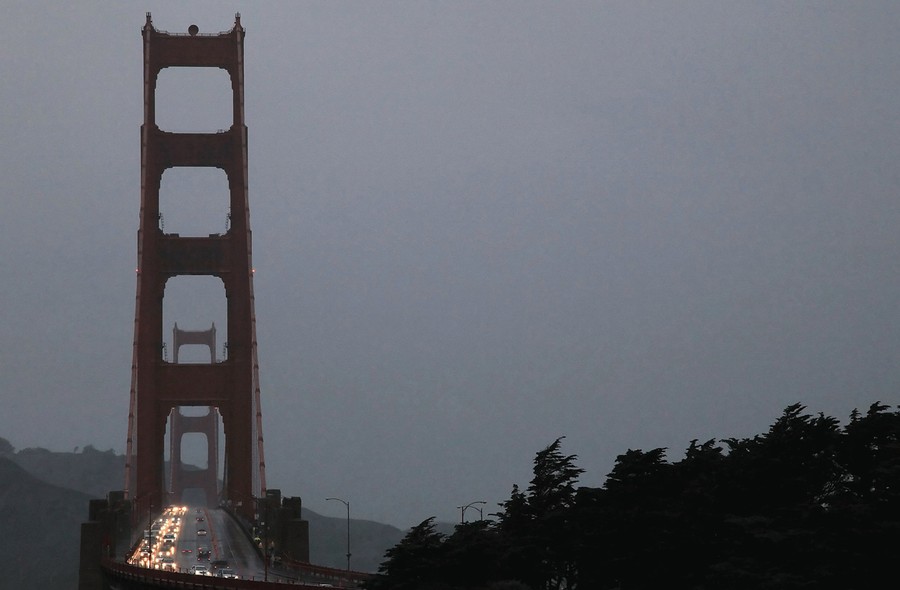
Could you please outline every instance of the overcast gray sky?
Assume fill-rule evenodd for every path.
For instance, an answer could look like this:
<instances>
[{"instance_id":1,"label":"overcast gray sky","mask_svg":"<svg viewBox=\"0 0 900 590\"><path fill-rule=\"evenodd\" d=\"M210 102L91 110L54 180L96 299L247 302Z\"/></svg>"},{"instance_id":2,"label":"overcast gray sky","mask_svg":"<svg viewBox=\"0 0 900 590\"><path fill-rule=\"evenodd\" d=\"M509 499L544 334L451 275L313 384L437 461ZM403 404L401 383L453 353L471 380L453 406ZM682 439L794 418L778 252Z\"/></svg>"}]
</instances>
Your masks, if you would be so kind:
<instances>
[{"instance_id":1,"label":"overcast gray sky","mask_svg":"<svg viewBox=\"0 0 900 590\"><path fill-rule=\"evenodd\" d=\"M581 483L600 486L618 454L630 448L668 447L675 461L692 440L761 433L791 402L844 419L854 407L898 402L900 323L900 4L894 1L674 2L44 2L5 2L0 28L0 434L17 446L68 450L88 444L124 453L133 325L142 89L141 27L149 10L157 28L182 33L193 22L205 33L230 29L237 10L247 31L245 74L257 318L269 484L323 514L344 514L328 495L350 500L354 516L406 527L432 516L453 522L461 504L486 499L492 512L516 483L527 486L534 454L561 435L585 472ZM170 71L160 77L160 125L171 130L211 131L230 124L225 73ZM163 179L165 231L204 233L225 231L224 174L169 171ZM224 298L217 284L180 277L166 293L166 328L224 327Z\"/></svg>"}]
</instances>

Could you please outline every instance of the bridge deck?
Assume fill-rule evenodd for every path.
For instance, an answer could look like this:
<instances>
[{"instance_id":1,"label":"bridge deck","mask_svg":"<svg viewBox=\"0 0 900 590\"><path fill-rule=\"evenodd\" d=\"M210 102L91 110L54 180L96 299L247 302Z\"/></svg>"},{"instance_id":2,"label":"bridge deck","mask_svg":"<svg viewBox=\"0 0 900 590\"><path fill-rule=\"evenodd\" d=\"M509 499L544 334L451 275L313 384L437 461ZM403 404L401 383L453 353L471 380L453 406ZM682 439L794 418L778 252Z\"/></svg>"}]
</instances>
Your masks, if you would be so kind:
<instances>
[{"instance_id":1,"label":"bridge deck","mask_svg":"<svg viewBox=\"0 0 900 590\"><path fill-rule=\"evenodd\" d=\"M152 524L149 544L146 538L129 558L130 564L158 570L191 573L199 567L205 567L211 574L216 569L229 568L242 579L262 579L267 576L265 564L250 540L234 520L224 510L188 507L170 507Z\"/></svg>"},{"instance_id":2,"label":"bridge deck","mask_svg":"<svg viewBox=\"0 0 900 590\"><path fill-rule=\"evenodd\" d=\"M292 567L268 567L251 540L235 519L224 510L192 507L170 507L151 525L149 539L145 537L128 557L126 564L107 562L105 566L107 572L121 581L120 588L138 588L151 581L159 587L184 587L249 588L248 582L286 583L295 588L304 586L319 587L326 585L338 587L355 587L367 575L304 564L296 564ZM220 578L223 572L231 573L236 578Z\"/></svg>"}]
</instances>

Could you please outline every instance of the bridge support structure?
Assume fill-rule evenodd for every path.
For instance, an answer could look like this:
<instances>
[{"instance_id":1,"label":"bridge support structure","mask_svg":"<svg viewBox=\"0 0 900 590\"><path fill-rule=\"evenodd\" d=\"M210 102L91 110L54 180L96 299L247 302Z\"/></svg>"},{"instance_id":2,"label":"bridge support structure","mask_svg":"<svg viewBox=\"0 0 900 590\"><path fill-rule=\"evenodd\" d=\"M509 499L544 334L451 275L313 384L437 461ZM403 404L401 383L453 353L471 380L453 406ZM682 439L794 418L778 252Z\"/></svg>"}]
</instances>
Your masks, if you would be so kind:
<instances>
[{"instance_id":1,"label":"bridge support structure","mask_svg":"<svg viewBox=\"0 0 900 590\"><path fill-rule=\"evenodd\" d=\"M265 497L259 500L258 512L262 525L258 533L263 552L273 552L294 562L303 563L309 563L309 522L302 518L302 499L298 497L282 497L280 489L268 489Z\"/></svg>"},{"instance_id":2,"label":"bridge support structure","mask_svg":"<svg viewBox=\"0 0 900 590\"><path fill-rule=\"evenodd\" d=\"M219 501L218 468L219 413L216 407L208 405L206 414L197 416L185 416L179 408L173 409L170 415L170 450L169 454L170 468L169 483L170 503L177 504L184 503L185 490L202 490L205 497L205 506L216 507ZM180 349L184 345L201 345L209 348L210 364L216 364L216 328L214 322L209 330L200 330L192 331L179 328L176 322L173 329L173 362L178 365ZM206 441L206 468L187 469L182 458L182 444L184 436L193 433L203 435Z\"/></svg>"},{"instance_id":3,"label":"bridge support structure","mask_svg":"<svg viewBox=\"0 0 900 590\"><path fill-rule=\"evenodd\" d=\"M224 427L224 477L222 497L237 512L252 519L255 498L265 496L265 470L259 394L247 173L247 129L244 121L243 30L239 14L231 31L202 36L193 25L187 34L172 34L155 29L148 12L143 34L144 80L144 119L141 129L141 194L131 393L126 459L126 491L140 517L166 502L164 459L166 423L175 408L182 406L215 407ZM163 356L163 302L167 280L180 275L212 276L222 280L227 301L227 358L218 363L202 364L169 363ZM168 67L222 68L230 75L234 118L229 129L213 133L180 133L161 130L156 123L156 84L161 70ZM160 226L160 189L163 172L174 167L215 167L224 171L228 179L230 223L227 233L193 237L164 233ZM210 433L211 426L181 422L179 437L190 429ZM197 335L182 331L184 339Z\"/></svg>"},{"instance_id":4,"label":"bridge support structure","mask_svg":"<svg viewBox=\"0 0 900 590\"><path fill-rule=\"evenodd\" d=\"M125 500L122 490L108 493L107 498L90 500L88 522L81 523L79 578L79 590L105 590L109 587L101 567L101 559L121 559L130 548L131 510L130 503Z\"/></svg>"},{"instance_id":5,"label":"bridge support structure","mask_svg":"<svg viewBox=\"0 0 900 590\"><path fill-rule=\"evenodd\" d=\"M199 416L186 416L177 408L173 409L170 418L170 499L172 504L184 503L185 491L190 490L202 490L205 496L205 506L210 507L218 506L218 438L219 416L216 407L209 407L207 414ZM207 442L206 468L187 469L182 459L182 442L184 434L195 433L204 435Z\"/></svg>"}]
</instances>

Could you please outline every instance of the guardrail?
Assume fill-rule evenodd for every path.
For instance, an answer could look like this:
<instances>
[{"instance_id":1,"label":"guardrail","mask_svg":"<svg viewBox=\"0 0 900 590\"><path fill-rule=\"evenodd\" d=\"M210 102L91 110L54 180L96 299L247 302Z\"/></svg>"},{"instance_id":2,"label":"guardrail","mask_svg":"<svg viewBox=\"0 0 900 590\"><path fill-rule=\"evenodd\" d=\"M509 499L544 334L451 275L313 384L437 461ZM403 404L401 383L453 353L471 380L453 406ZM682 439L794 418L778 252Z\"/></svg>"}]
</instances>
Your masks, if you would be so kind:
<instances>
[{"instance_id":1,"label":"guardrail","mask_svg":"<svg viewBox=\"0 0 900 590\"><path fill-rule=\"evenodd\" d=\"M318 566L307 563L295 561L283 558L279 569L295 572L306 580L310 580L317 584L326 583L330 583L337 587L350 588L356 588L363 582L372 577L370 573L341 569L331 568L323 566Z\"/></svg>"},{"instance_id":2,"label":"guardrail","mask_svg":"<svg viewBox=\"0 0 900 590\"><path fill-rule=\"evenodd\" d=\"M247 590L264 588L268 590L301 590L321 588L318 582L275 582L256 579L233 579L203 576L193 574L150 569L131 565L105 558L101 562L101 566L106 576L123 583L124 588L164 588L190 590Z\"/></svg>"}]
</instances>

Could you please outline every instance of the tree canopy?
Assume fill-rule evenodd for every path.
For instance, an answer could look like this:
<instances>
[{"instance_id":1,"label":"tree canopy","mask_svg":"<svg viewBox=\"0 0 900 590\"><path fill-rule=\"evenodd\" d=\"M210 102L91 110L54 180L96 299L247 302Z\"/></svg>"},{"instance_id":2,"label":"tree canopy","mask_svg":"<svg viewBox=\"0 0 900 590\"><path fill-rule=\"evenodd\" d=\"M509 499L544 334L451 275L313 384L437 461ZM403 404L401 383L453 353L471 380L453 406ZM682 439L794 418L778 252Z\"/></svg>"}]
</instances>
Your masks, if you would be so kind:
<instances>
[{"instance_id":1,"label":"tree canopy","mask_svg":"<svg viewBox=\"0 0 900 590\"><path fill-rule=\"evenodd\" d=\"M501 502L497 520L459 524L451 535L438 534L430 518L411 530L399 544L387 552L378 574L366 585L369 590L539 590L681 588L779 589L837 587L849 589L874 587L889 574L900 544L900 413L876 402L864 414L855 410L844 427L836 418L808 414L800 403L789 406L766 432L749 438L690 442L682 459L668 462L665 449L629 450L619 456L601 488L578 487L577 456L562 453L562 436L535 455L532 481L524 492L514 484L508 501Z\"/></svg>"}]
</instances>

